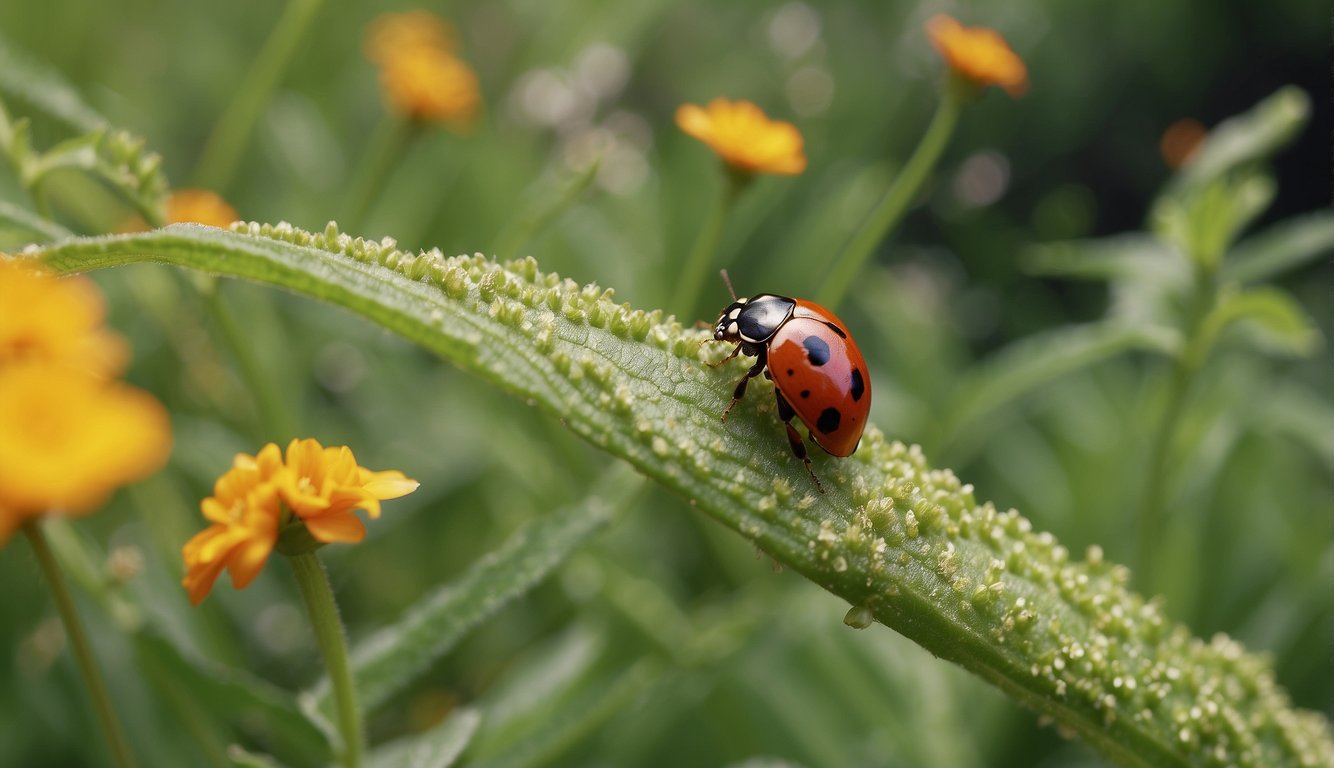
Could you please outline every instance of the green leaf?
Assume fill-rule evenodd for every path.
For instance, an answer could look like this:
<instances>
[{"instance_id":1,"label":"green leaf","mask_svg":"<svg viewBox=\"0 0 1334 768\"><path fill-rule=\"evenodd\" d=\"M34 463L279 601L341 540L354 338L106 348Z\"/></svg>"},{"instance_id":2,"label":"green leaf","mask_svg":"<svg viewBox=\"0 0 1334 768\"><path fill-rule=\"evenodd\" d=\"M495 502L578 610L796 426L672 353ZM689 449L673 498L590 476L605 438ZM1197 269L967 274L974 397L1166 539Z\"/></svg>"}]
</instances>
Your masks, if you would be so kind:
<instances>
[{"instance_id":1,"label":"green leaf","mask_svg":"<svg viewBox=\"0 0 1334 768\"><path fill-rule=\"evenodd\" d=\"M1030 247L1023 257L1023 267L1032 274L1101 281L1170 279L1186 273L1176 253L1157 238L1144 233L1131 233L1094 240L1072 241L1042 244Z\"/></svg>"},{"instance_id":2,"label":"green leaf","mask_svg":"<svg viewBox=\"0 0 1334 768\"><path fill-rule=\"evenodd\" d=\"M1182 346L1178 334L1171 328L1132 325L1114 320L1081 326L1064 327L1025 338L1010 345L967 372L957 386L944 412L940 438L936 445L953 445L957 440L975 444L980 440L978 422L1004 405L1061 377L1132 350L1145 350L1172 355Z\"/></svg>"},{"instance_id":3,"label":"green leaf","mask_svg":"<svg viewBox=\"0 0 1334 768\"><path fill-rule=\"evenodd\" d=\"M153 675L186 689L193 704L207 711L213 722L225 724L235 731L257 734L277 753L309 759L328 759L331 753L325 736L314 728L298 707L292 695L238 669L223 666L182 651L173 642L146 629L136 635L136 651L139 662Z\"/></svg>"},{"instance_id":4,"label":"green leaf","mask_svg":"<svg viewBox=\"0 0 1334 768\"><path fill-rule=\"evenodd\" d=\"M662 672L661 663L650 659L642 659L626 670L587 681L573 696L519 737L503 742L494 753L478 754L470 764L473 768L524 768L547 764L630 706L640 695L660 678Z\"/></svg>"},{"instance_id":5,"label":"green leaf","mask_svg":"<svg viewBox=\"0 0 1334 768\"><path fill-rule=\"evenodd\" d=\"M283 764L268 755L251 752L238 745L233 744L228 747L227 756L236 768L282 768Z\"/></svg>"},{"instance_id":6,"label":"green leaf","mask_svg":"<svg viewBox=\"0 0 1334 768\"><path fill-rule=\"evenodd\" d=\"M1228 119L1216 126L1169 186L1168 192L1174 195L1193 187L1200 187L1210 184L1242 166L1267 158L1294 140L1305 126L1310 114L1310 99L1303 90L1295 86L1285 86L1246 112Z\"/></svg>"},{"instance_id":7,"label":"green leaf","mask_svg":"<svg viewBox=\"0 0 1334 768\"><path fill-rule=\"evenodd\" d=\"M1325 210L1283 221L1262 232L1239 243L1224 260L1222 276L1226 279L1243 283L1255 282L1274 277L1334 252L1334 211Z\"/></svg>"},{"instance_id":8,"label":"green leaf","mask_svg":"<svg viewBox=\"0 0 1334 768\"><path fill-rule=\"evenodd\" d=\"M869 425L857 453L847 458L813 457L827 492L821 496L788 450L774 421L772 400L759 393L741 402L725 424L719 419L744 362L709 368L728 351L705 343L709 334L612 301L610 292L541 273L531 258L501 265L479 256L445 259L352 239L331 225L322 233L255 224L230 232L185 224L145 234L71 240L35 252L59 270L72 272L154 260L264 282L335 303L388 328L547 412L580 436L682 496L795 571L944 658L972 671L1125 765L1334 763L1334 739L1323 715L1294 709L1268 662L1221 634L1205 642L1165 617L1159 605L1128 590L1129 571L1105 561L1096 546L1082 561L1015 511L980 502L952 472L932 469L920 450L890 441Z\"/></svg>"},{"instance_id":9,"label":"green leaf","mask_svg":"<svg viewBox=\"0 0 1334 768\"><path fill-rule=\"evenodd\" d=\"M453 712L440 724L426 732L399 739L376 748L370 756L370 765L374 768L447 768L454 764L469 744L481 721L481 715L477 710L464 708Z\"/></svg>"},{"instance_id":10,"label":"green leaf","mask_svg":"<svg viewBox=\"0 0 1334 768\"><path fill-rule=\"evenodd\" d=\"M1206 340L1200 347L1207 350L1213 341L1235 324L1252 331L1250 338L1261 348L1284 354L1307 356L1313 353L1321 344L1321 335L1299 303L1287 292L1277 288L1263 286L1240 292L1225 294L1206 318L1201 333Z\"/></svg>"},{"instance_id":11,"label":"green leaf","mask_svg":"<svg viewBox=\"0 0 1334 768\"><path fill-rule=\"evenodd\" d=\"M0 231L6 230L25 234L32 242L49 243L70 238L74 235L64 228L12 203L0 201Z\"/></svg>"},{"instance_id":12,"label":"green leaf","mask_svg":"<svg viewBox=\"0 0 1334 768\"><path fill-rule=\"evenodd\" d=\"M364 641L352 653L353 672L363 708L372 709L413 681L426 667L453 647L468 631L515 599L528 592L610 520L612 511L623 505L639 484L629 472L615 471L587 500L531 522L511 536L501 547L474 564L456 581L445 585L418 602L403 618ZM332 693L326 678L313 688L314 705L325 714L332 712Z\"/></svg>"},{"instance_id":13,"label":"green leaf","mask_svg":"<svg viewBox=\"0 0 1334 768\"><path fill-rule=\"evenodd\" d=\"M1186 254L1207 273L1213 273L1234 241L1271 203L1276 192L1275 182L1268 174L1257 172L1239 172L1178 196L1162 198L1151 214L1151 228L1164 240Z\"/></svg>"}]
</instances>

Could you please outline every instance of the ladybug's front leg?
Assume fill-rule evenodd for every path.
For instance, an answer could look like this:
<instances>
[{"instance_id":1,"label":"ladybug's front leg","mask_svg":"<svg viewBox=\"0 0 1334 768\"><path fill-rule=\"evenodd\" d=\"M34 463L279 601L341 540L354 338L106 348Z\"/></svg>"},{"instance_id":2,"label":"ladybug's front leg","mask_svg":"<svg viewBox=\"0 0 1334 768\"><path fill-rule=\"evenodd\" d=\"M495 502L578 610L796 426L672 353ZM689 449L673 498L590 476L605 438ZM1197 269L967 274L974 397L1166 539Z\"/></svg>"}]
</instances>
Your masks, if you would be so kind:
<instances>
[{"instance_id":1,"label":"ladybug's front leg","mask_svg":"<svg viewBox=\"0 0 1334 768\"><path fill-rule=\"evenodd\" d=\"M803 439L791 422L796 414L794 410L779 391L775 389L779 417L784 424L791 449L796 456L803 461L807 470L822 495L824 490L818 478L813 471L811 462Z\"/></svg>"},{"instance_id":2,"label":"ladybug's front leg","mask_svg":"<svg viewBox=\"0 0 1334 768\"><path fill-rule=\"evenodd\" d=\"M760 374L765 368L767 364L767 351L761 346L757 352L757 361L738 383L735 388L732 400L721 416L721 420L725 422L730 412L739 400L744 396L749 380ZM737 349L741 349L741 344Z\"/></svg>"}]
</instances>

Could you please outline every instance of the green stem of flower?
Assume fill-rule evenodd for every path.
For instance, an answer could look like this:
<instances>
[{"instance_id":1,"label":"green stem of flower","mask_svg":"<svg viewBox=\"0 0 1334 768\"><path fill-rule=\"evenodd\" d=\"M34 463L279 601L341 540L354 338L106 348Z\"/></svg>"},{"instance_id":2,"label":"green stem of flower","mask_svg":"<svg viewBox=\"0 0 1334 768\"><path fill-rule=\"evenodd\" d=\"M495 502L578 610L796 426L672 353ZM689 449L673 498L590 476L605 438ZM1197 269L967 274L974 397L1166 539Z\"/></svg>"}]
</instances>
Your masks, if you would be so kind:
<instances>
[{"instance_id":1,"label":"green stem of flower","mask_svg":"<svg viewBox=\"0 0 1334 768\"><path fill-rule=\"evenodd\" d=\"M207 141L194 176L196 185L222 192L230 183L240 159L263 109L267 105L324 0L291 0L273 28L269 37Z\"/></svg>"},{"instance_id":2,"label":"green stem of flower","mask_svg":"<svg viewBox=\"0 0 1334 768\"><path fill-rule=\"evenodd\" d=\"M1152 591L1156 582L1156 546L1160 539L1171 474L1171 450L1188 403L1188 397L1198 372L1207 358L1213 337L1204 331L1205 322L1218 298L1212 272L1200 269L1196 281L1186 328L1186 343L1173 365L1164 412L1150 443L1148 472L1139 509L1136 570L1141 589Z\"/></svg>"},{"instance_id":3,"label":"green stem of flower","mask_svg":"<svg viewBox=\"0 0 1334 768\"><path fill-rule=\"evenodd\" d=\"M351 672L343 629L326 572L314 552L289 557L319 645L326 664L334 696L338 726L343 738L342 764L348 768L356 768L361 764L364 742L361 713Z\"/></svg>"},{"instance_id":4,"label":"green stem of flower","mask_svg":"<svg viewBox=\"0 0 1334 768\"><path fill-rule=\"evenodd\" d=\"M936 164L955 129L962 101L966 94L965 87L952 78L946 86L931 122L918 145L876 208L866 219L836 259L815 300L833 309L842 301L852 283L870 259L876 247L899 222Z\"/></svg>"},{"instance_id":5,"label":"green stem of flower","mask_svg":"<svg viewBox=\"0 0 1334 768\"><path fill-rule=\"evenodd\" d=\"M418 132L418 123L395 113L390 113L384 117L370 139L368 146L362 154L362 161L348 183L348 198L340 224L343 231L355 231L360 225L373 200L379 195L393 170Z\"/></svg>"},{"instance_id":6,"label":"green stem of flower","mask_svg":"<svg viewBox=\"0 0 1334 768\"><path fill-rule=\"evenodd\" d=\"M698 299L699 292L707 275L714 265L714 259L727 217L741 193L753 177L726 167L725 185L714 212L703 228L681 272L669 307L681 313L693 312Z\"/></svg>"},{"instance_id":7,"label":"green stem of flower","mask_svg":"<svg viewBox=\"0 0 1334 768\"><path fill-rule=\"evenodd\" d=\"M36 558L48 581L70 643L111 750L113 762L119 768L130 768L136 764L114 709L104 680L98 667L62 573L37 521L30 518L21 526L34 551Z\"/></svg>"},{"instance_id":8,"label":"green stem of flower","mask_svg":"<svg viewBox=\"0 0 1334 768\"><path fill-rule=\"evenodd\" d=\"M254 353L253 345L245 336L225 302L221 293L221 282L215 277L209 276L205 285L202 289L208 314L220 333L224 343L238 365L239 371L254 399L262 425L262 431L269 437L287 438L295 435L295 426L280 398L277 389L266 375Z\"/></svg>"}]
</instances>

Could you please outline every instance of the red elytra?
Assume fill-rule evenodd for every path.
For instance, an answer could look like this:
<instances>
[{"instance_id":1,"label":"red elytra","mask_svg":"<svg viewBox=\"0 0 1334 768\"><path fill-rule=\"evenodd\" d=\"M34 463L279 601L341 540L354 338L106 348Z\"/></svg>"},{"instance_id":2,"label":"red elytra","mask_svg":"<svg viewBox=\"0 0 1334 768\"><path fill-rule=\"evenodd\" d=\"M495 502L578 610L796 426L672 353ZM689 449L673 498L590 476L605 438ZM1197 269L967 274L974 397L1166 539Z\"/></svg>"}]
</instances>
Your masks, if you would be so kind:
<instances>
[{"instance_id":1,"label":"red elytra","mask_svg":"<svg viewBox=\"0 0 1334 768\"><path fill-rule=\"evenodd\" d=\"M802 460L821 493L824 489L814 473L803 440L790 421L795 414L805 424L813 441L829 454L843 458L855 452L867 420L872 392L864 359L845 325L829 310L813 302L772 294L762 294L736 300L721 312L714 330L714 340L738 343L736 347L721 363L743 353L758 360L735 387L733 398L722 416L723 421L745 392L749 380L762 372L775 383L779 417L784 422L792 452Z\"/></svg>"}]
</instances>

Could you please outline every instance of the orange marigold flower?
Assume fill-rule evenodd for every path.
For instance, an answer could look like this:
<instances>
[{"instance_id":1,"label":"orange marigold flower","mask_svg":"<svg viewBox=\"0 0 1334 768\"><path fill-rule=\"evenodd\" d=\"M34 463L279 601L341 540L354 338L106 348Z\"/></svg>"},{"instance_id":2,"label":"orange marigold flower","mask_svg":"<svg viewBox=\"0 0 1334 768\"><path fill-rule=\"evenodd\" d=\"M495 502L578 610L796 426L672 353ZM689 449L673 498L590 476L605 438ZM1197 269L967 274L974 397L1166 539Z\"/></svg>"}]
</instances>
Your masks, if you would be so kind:
<instances>
[{"instance_id":1,"label":"orange marigold flower","mask_svg":"<svg viewBox=\"0 0 1334 768\"><path fill-rule=\"evenodd\" d=\"M475 117L481 105L478 78L468 65L444 49L431 46L407 46L396 48L382 63L380 80L389 108L414 120L445 123L465 130Z\"/></svg>"},{"instance_id":2,"label":"orange marigold flower","mask_svg":"<svg viewBox=\"0 0 1334 768\"><path fill-rule=\"evenodd\" d=\"M376 18L368 27L364 45L364 53L369 60L381 64L393 59L399 49L414 47L432 47L450 54L457 49L457 38L454 28L445 20L426 10L415 10L401 13L385 13Z\"/></svg>"},{"instance_id":3,"label":"orange marigold flower","mask_svg":"<svg viewBox=\"0 0 1334 768\"><path fill-rule=\"evenodd\" d=\"M230 571L235 588L245 588L262 568L276 544L283 525L299 519L311 537L320 542L360 542L366 529L353 510L364 509L374 518L380 515L380 502L408 494L419 485L398 471L375 472L358 466L349 447L325 448L313 439L291 441L284 456L276 444L270 442L255 456L238 453L231 469L216 481L214 495L201 501L201 511L213 525L190 540L182 549L187 571L183 583L194 605L202 601L224 569Z\"/></svg>"},{"instance_id":4,"label":"orange marigold flower","mask_svg":"<svg viewBox=\"0 0 1334 768\"><path fill-rule=\"evenodd\" d=\"M220 196L211 190L195 188L174 191L167 200L167 208L166 219L168 223L196 223L225 229L240 219L238 212Z\"/></svg>"},{"instance_id":5,"label":"orange marigold flower","mask_svg":"<svg viewBox=\"0 0 1334 768\"><path fill-rule=\"evenodd\" d=\"M237 454L233 466L216 481L213 495L201 501L201 512L213 524L185 544L182 552L187 570L183 583L193 604L197 605L205 598L223 569L230 569L233 585L239 589L248 585L263 567L276 542L282 513L275 476L285 471L277 444L269 443L256 456Z\"/></svg>"},{"instance_id":6,"label":"orange marigold flower","mask_svg":"<svg viewBox=\"0 0 1334 768\"><path fill-rule=\"evenodd\" d=\"M1023 61L1016 55L998 32L987 27L965 27L948 15L938 14L927 21L926 30L932 43L954 71L979 86L997 85L1016 98L1026 92L1028 84L1027 71Z\"/></svg>"},{"instance_id":7,"label":"orange marigold flower","mask_svg":"<svg viewBox=\"0 0 1334 768\"><path fill-rule=\"evenodd\" d=\"M325 448L315 439L292 440L286 451L285 460L288 481L281 489L283 497L295 514L302 519L312 536L322 542L360 542L365 534L365 527L352 510L363 509L374 519L380 516L380 501L398 498L415 490L420 484L396 470L374 472L358 465L350 448L345 446Z\"/></svg>"},{"instance_id":8,"label":"orange marigold flower","mask_svg":"<svg viewBox=\"0 0 1334 768\"><path fill-rule=\"evenodd\" d=\"M691 104L679 106L675 116L676 123L685 133L705 143L729 166L742 172L793 175L801 173L806 168L802 134L791 123L769 119L761 109L749 101L732 101L716 97L704 108Z\"/></svg>"},{"instance_id":9,"label":"orange marigold flower","mask_svg":"<svg viewBox=\"0 0 1334 768\"><path fill-rule=\"evenodd\" d=\"M0 345L0 367L22 360L39 360L78 369L101 376L111 376L121 372L128 358L129 349L122 338L101 328L105 312L103 301L95 285L86 278L57 278L35 263L0 259Z\"/></svg>"},{"instance_id":10,"label":"orange marigold flower","mask_svg":"<svg viewBox=\"0 0 1334 768\"><path fill-rule=\"evenodd\" d=\"M79 371L44 361L26 360L0 365L0 528L10 531L24 519L51 511L74 514L87 513L116 488L152 473L167 459L171 441L168 417L161 405L147 393Z\"/></svg>"}]
</instances>

